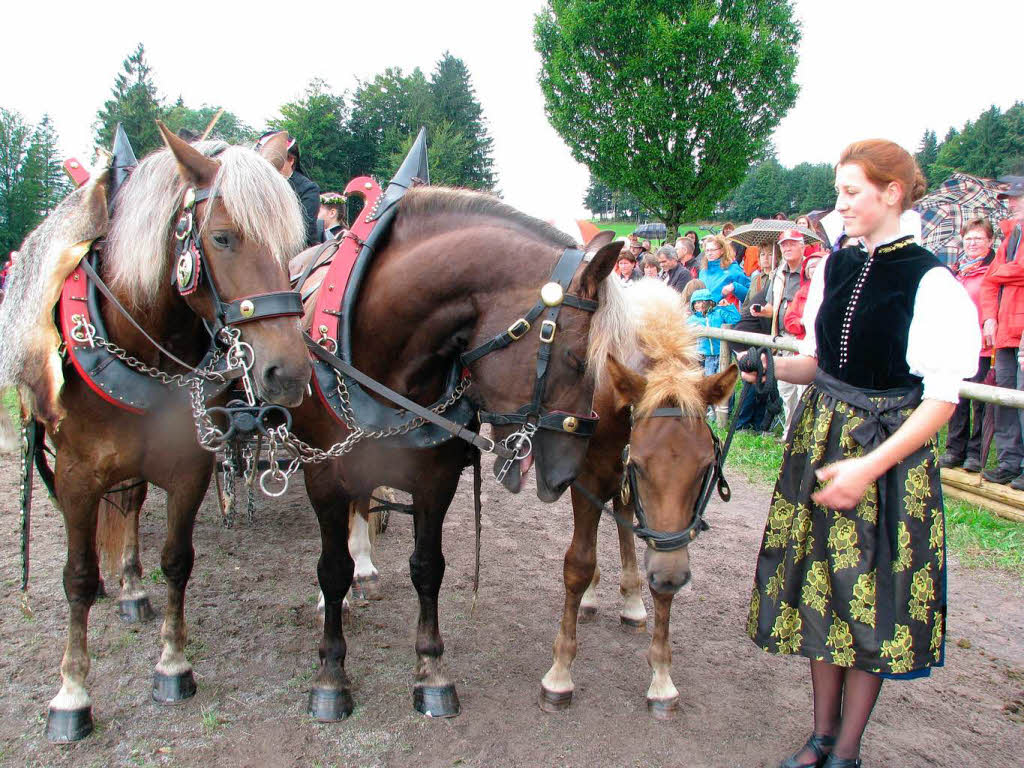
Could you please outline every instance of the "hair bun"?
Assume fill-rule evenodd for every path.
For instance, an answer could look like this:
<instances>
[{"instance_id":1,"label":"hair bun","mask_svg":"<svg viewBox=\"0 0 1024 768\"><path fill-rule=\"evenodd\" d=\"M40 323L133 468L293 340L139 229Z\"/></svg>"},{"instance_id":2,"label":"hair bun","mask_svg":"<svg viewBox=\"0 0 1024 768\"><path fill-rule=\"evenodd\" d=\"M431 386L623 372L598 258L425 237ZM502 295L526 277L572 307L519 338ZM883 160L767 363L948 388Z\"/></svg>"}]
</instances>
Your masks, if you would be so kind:
<instances>
[{"instance_id":1,"label":"hair bun","mask_svg":"<svg viewBox=\"0 0 1024 768\"><path fill-rule=\"evenodd\" d=\"M915 203L919 200L926 194L928 187L927 181L919 167L917 167L910 195L910 202Z\"/></svg>"}]
</instances>

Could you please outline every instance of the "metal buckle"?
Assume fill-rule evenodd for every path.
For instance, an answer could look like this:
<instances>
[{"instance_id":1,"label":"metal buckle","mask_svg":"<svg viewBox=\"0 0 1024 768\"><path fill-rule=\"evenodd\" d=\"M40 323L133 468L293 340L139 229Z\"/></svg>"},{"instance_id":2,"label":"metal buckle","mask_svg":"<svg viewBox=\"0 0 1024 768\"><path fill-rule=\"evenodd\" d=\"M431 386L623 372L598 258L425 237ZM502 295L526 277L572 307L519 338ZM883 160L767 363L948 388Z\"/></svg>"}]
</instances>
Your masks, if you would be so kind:
<instances>
[{"instance_id":1,"label":"metal buckle","mask_svg":"<svg viewBox=\"0 0 1024 768\"><path fill-rule=\"evenodd\" d=\"M541 325L540 334L540 341L543 343L549 344L553 342L557 327L555 321L551 320L544 320Z\"/></svg>"},{"instance_id":2,"label":"metal buckle","mask_svg":"<svg viewBox=\"0 0 1024 768\"><path fill-rule=\"evenodd\" d=\"M524 318L520 318L507 328L507 333L511 338L514 341L519 339L527 333L528 333L531 327L530 323Z\"/></svg>"}]
</instances>

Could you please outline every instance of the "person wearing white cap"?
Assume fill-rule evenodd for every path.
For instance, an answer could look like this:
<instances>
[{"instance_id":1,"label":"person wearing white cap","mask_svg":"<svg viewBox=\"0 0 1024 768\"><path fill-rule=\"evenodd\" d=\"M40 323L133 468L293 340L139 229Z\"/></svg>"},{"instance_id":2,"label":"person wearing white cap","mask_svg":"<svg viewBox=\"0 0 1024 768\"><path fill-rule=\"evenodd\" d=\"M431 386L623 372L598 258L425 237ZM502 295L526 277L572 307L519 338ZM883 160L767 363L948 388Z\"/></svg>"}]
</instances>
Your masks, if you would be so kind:
<instances>
[{"instance_id":1,"label":"person wearing white cap","mask_svg":"<svg viewBox=\"0 0 1024 768\"><path fill-rule=\"evenodd\" d=\"M783 258L770 279L765 298L766 302L758 313L760 317L772 318L771 335L791 336L783 331L787 309L799 290L801 280L801 271L804 248L804 236L796 229L788 229L780 232L779 245ZM805 386L791 383L780 379L778 383L779 394L783 402L785 421L784 434L788 434L793 414Z\"/></svg>"}]
</instances>

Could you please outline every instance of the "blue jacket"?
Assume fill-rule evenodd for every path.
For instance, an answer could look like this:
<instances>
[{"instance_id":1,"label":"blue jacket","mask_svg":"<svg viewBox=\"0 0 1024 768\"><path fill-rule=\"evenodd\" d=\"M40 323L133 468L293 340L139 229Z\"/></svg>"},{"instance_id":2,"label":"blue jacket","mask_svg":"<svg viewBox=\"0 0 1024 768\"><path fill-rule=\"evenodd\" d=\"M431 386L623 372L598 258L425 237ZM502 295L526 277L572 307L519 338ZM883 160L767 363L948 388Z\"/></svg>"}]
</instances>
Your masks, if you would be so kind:
<instances>
[{"instance_id":1,"label":"blue jacket","mask_svg":"<svg viewBox=\"0 0 1024 768\"><path fill-rule=\"evenodd\" d=\"M719 328L725 324L732 324L740 321L740 313L732 304L714 306L707 315L700 314L695 309L688 319L688 325L700 327L712 327ZM719 340L707 337L698 337L698 353L704 356L715 356L719 354Z\"/></svg>"},{"instance_id":2,"label":"blue jacket","mask_svg":"<svg viewBox=\"0 0 1024 768\"><path fill-rule=\"evenodd\" d=\"M734 261L726 270L722 268L719 260L709 261L706 267L699 272L699 278L711 293L714 301L718 302L723 298L721 290L723 286L731 282L734 286L734 295L742 302L748 292L750 281L739 264Z\"/></svg>"}]
</instances>

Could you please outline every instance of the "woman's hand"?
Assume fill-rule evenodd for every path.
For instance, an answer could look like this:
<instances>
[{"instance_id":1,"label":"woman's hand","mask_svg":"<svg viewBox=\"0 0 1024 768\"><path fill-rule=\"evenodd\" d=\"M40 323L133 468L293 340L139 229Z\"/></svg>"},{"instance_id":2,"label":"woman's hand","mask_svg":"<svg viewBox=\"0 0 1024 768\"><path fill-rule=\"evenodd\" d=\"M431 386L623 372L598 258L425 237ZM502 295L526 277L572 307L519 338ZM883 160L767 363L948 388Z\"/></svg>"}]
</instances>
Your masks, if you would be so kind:
<instances>
[{"instance_id":1,"label":"woman's hand","mask_svg":"<svg viewBox=\"0 0 1024 768\"><path fill-rule=\"evenodd\" d=\"M741 372L741 377L743 381L753 384L757 383L758 374L756 371L752 372ZM767 355L763 353L761 355L761 365L763 371L767 366ZM746 352L746 356L750 356L753 352L753 350ZM763 381L764 377L762 374L761 378Z\"/></svg>"},{"instance_id":2,"label":"woman's hand","mask_svg":"<svg viewBox=\"0 0 1024 768\"><path fill-rule=\"evenodd\" d=\"M988 347L995 347L995 338L997 331L997 321L992 318L984 321L982 332L984 344Z\"/></svg>"},{"instance_id":3,"label":"woman's hand","mask_svg":"<svg viewBox=\"0 0 1024 768\"><path fill-rule=\"evenodd\" d=\"M839 510L851 509L857 506L871 483L875 481L876 476L868 460L864 456L839 461L826 466L816 472L817 478L826 485L811 496L812 500L821 506Z\"/></svg>"},{"instance_id":4,"label":"woman's hand","mask_svg":"<svg viewBox=\"0 0 1024 768\"><path fill-rule=\"evenodd\" d=\"M722 287L721 292L724 295L729 295L734 293L734 284L731 282L726 284Z\"/></svg>"}]
</instances>

